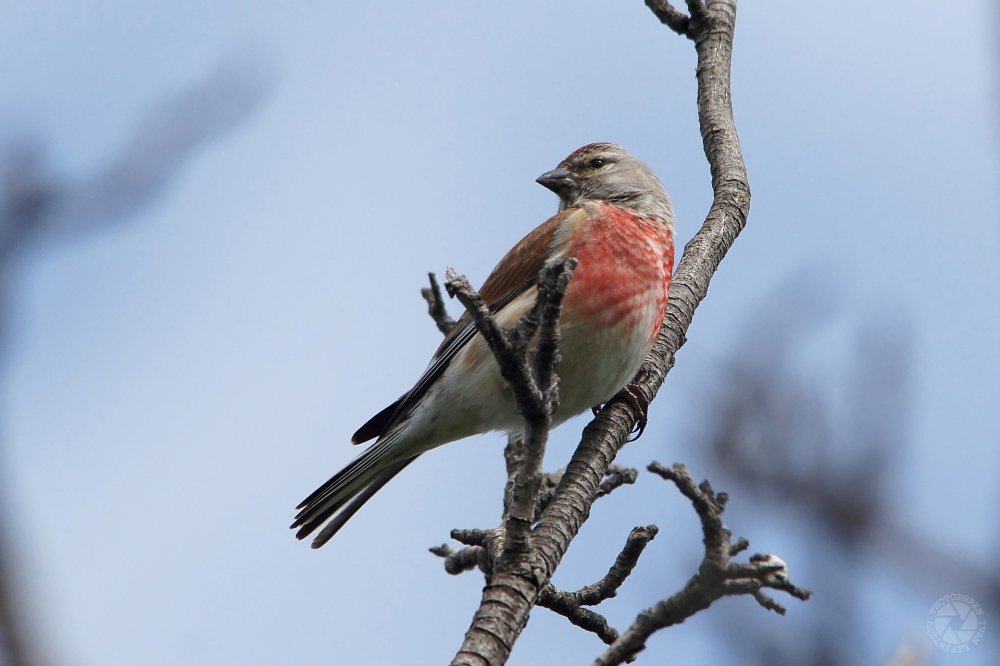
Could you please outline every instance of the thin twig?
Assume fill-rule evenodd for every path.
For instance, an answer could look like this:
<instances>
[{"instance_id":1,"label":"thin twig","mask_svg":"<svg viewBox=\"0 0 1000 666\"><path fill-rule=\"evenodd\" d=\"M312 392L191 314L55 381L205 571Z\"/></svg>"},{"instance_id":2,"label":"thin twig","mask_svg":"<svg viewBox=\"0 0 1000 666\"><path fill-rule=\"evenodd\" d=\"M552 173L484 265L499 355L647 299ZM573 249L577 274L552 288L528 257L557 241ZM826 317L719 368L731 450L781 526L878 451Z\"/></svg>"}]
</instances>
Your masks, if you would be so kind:
<instances>
[{"instance_id":1,"label":"thin twig","mask_svg":"<svg viewBox=\"0 0 1000 666\"><path fill-rule=\"evenodd\" d=\"M600 580L573 592L567 592L549 584L540 593L536 604L566 617L572 624L597 635L604 643L611 645L620 635L603 616L581 606L596 605L615 596L617 591L632 572L646 546L656 536L658 529L654 524L644 527L636 527L630 532L625 545L606 575ZM494 530L457 530L451 535L462 543L472 544L456 551L447 545L433 547L429 551L445 560L445 570L454 576L477 567L491 580L495 559L489 552L491 545L495 550L495 555L499 557L501 540Z\"/></svg>"},{"instance_id":2,"label":"thin twig","mask_svg":"<svg viewBox=\"0 0 1000 666\"><path fill-rule=\"evenodd\" d=\"M537 604L568 618L574 625L596 634L601 640L610 645L618 638L619 634L601 614L580 607L590 605L596 605L615 596L617 591L634 569L642 552L657 533L658 529L654 524L644 527L637 527L632 530L628 537L625 545L607 574L599 581L573 592L562 591L550 584L541 592Z\"/></svg>"},{"instance_id":3,"label":"thin twig","mask_svg":"<svg viewBox=\"0 0 1000 666\"><path fill-rule=\"evenodd\" d=\"M686 4L692 20L699 21L704 21L708 19L707 6L704 0L686 0Z\"/></svg>"},{"instance_id":4,"label":"thin twig","mask_svg":"<svg viewBox=\"0 0 1000 666\"><path fill-rule=\"evenodd\" d=\"M428 306L428 313L434 321L438 329L442 334L446 335L454 328L455 320L447 313L440 287L437 281L435 273L431 272L428 275L430 287L421 288L421 294Z\"/></svg>"},{"instance_id":5,"label":"thin twig","mask_svg":"<svg viewBox=\"0 0 1000 666\"><path fill-rule=\"evenodd\" d=\"M601 498L610 494L615 490L624 485L630 485L635 483L638 477L638 471L635 469L612 464L609 468L604 479L599 486L595 499Z\"/></svg>"},{"instance_id":6,"label":"thin twig","mask_svg":"<svg viewBox=\"0 0 1000 666\"><path fill-rule=\"evenodd\" d=\"M706 480L697 486L684 466L677 463L669 469L654 461L648 470L674 483L680 492L691 501L701 522L704 542L704 555L698 573L692 577L681 591L641 612L631 626L594 662L594 666L614 666L628 661L641 651L650 635L663 628L681 623L723 596L750 595L763 607L783 615L786 609L761 590L768 588L783 591L801 600L807 600L811 594L809 590L795 586L788 580L786 563L774 556L753 555L747 563L731 563L730 558L750 545L744 538L732 543L731 532L724 525L722 517L729 497L724 493L716 493Z\"/></svg>"},{"instance_id":7,"label":"thin twig","mask_svg":"<svg viewBox=\"0 0 1000 666\"><path fill-rule=\"evenodd\" d=\"M619 632L610 625L605 617L596 612L568 602L566 595L570 594L549 586L543 590L537 601L537 605L548 609L567 618L573 625L592 633L606 644L613 644L619 636Z\"/></svg>"},{"instance_id":8,"label":"thin twig","mask_svg":"<svg viewBox=\"0 0 1000 666\"><path fill-rule=\"evenodd\" d=\"M524 467L524 437L523 433L508 434L508 442L504 449L505 466L507 474L507 480L504 490L502 520L505 521L509 518L512 499L517 479L518 471Z\"/></svg>"},{"instance_id":9,"label":"thin twig","mask_svg":"<svg viewBox=\"0 0 1000 666\"><path fill-rule=\"evenodd\" d=\"M632 572L645 548L655 537L658 532L657 525L649 525L644 527L636 527L630 532L625 545L606 575L599 581L568 595L571 602L577 605L595 605L616 595L617 591Z\"/></svg>"},{"instance_id":10,"label":"thin twig","mask_svg":"<svg viewBox=\"0 0 1000 666\"><path fill-rule=\"evenodd\" d=\"M520 320L511 331L504 331L493 318L486 304L465 277L448 268L446 290L463 304L496 358L501 374L510 386L525 424L523 445L512 444L511 450L516 450L521 464L513 466L508 459L508 467L514 474L505 515L506 536L504 551L508 554L527 552L541 481L541 466L552 415L558 407L558 383L554 368L558 364L559 320L562 300L577 264L575 258L547 266L539 273L538 294L532 311ZM528 346L537 333L538 341L530 366L528 360Z\"/></svg>"},{"instance_id":11,"label":"thin twig","mask_svg":"<svg viewBox=\"0 0 1000 666\"><path fill-rule=\"evenodd\" d=\"M536 521L545 510L552 499L565 471L561 469L554 472L548 472L543 474L539 495L536 507Z\"/></svg>"},{"instance_id":12,"label":"thin twig","mask_svg":"<svg viewBox=\"0 0 1000 666\"><path fill-rule=\"evenodd\" d=\"M689 36L690 22L691 18L687 15L674 7L668 0L645 0L646 5L657 17L660 21L682 36Z\"/></svg>"},{"instance_id":13,"label":"thin twig","mask_svg":"<svg viewBox=\"0 0 1000 666\"><path fill-rule=\"evenodd\" d=\"M446 544L442 545L430 548L429 551L433 554L444 559L445 571L451 575L457 575L478 568L485 574L489 574L492 570L492 565L488 553L483 546L468 546L456 551Z\"/></svg>"}]
</instances>

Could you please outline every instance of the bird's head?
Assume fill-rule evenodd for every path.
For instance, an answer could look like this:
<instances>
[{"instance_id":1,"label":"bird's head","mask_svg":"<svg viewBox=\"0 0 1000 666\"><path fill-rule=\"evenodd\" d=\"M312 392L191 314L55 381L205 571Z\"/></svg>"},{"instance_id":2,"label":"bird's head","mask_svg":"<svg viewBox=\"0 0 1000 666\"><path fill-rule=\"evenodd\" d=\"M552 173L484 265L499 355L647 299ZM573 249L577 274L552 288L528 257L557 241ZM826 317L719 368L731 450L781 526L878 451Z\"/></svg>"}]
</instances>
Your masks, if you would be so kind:
<instances>
[{"instance_id":1,"label":"bird's head","mask_svg":"<svg viewBox=\"0 0 1000 666\"><path fill-rule=\"evenodd\" d=\"M573 152L554 169L541 175L536 181L560 196L560 210L590 202L608 203L634 212L646 217L656 218L672 225L673 213L669 198L658 178L645 164L634 157L622 147L612 143L602 142L587 145Z\"/></svg>"}]
</instances>

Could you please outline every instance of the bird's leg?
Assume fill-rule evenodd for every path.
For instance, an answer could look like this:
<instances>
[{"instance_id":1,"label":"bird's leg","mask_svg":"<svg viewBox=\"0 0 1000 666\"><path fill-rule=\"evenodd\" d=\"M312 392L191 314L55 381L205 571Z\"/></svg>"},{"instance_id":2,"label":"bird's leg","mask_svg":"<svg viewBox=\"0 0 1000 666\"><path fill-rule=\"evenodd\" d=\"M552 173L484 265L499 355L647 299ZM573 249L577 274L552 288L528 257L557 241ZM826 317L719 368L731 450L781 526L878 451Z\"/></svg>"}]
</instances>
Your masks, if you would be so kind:
<instances>
[{"instance_id":1,"label":"bird's leg","mask_svg":"<svg viewBox=\"0 0 1000 666\"><path fill-rule=\"evenodd\" d=\"M624 387L612 400L620 400L625 402L631 406L637 415L635 426L633 430L634 436L629 438L626 442L632 442L637 440L643 433L646 427L648 421L647 417L648 413L649 401L643 393L629 384Z\"/></svg>"}]
</instances>

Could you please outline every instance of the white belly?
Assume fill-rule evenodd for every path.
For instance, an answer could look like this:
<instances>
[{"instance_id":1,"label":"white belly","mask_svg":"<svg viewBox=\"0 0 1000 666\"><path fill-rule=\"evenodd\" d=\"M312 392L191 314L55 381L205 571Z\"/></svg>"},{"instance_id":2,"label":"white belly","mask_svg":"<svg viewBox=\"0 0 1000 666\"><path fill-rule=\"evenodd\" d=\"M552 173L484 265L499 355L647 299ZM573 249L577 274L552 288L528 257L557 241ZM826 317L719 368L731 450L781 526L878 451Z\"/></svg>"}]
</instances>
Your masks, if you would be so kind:
<instances>
[{"instance_id":1,"label":"white belly","mask_svg":"<svg viewBox=\"0 0 1000 666\"><path fill-rule=\"evenodd\" d=\"M475 336L456 357L411 415L401 426L406 451L412 455L451 441L488 431L520 431L524 423L516 411L514 398L482 336ZM556 369L560 379L560 405L553 419L553 426L613 397L634 375L651 347L650 333L660 313L655 297L641 300L631 321L619 320L612 325L596 329L590 326L567 324L561 326L560 354L562 361ZM503 309L497 319L501 326L510 327L533 306L535 291L530 290Z\"/></svg>"}]
</instances>

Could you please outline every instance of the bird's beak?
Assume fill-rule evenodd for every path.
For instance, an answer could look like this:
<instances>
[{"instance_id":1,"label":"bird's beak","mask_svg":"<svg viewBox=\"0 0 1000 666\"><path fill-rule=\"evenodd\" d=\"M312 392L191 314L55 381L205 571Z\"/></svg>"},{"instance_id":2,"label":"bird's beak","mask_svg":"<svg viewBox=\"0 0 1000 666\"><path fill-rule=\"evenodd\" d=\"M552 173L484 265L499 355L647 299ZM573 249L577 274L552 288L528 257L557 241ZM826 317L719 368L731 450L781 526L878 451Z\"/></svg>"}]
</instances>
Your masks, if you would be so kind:
<instances>
[{"instance_id":1,"label":"bird's beak","mask_svg":"<svg viewBox=\"0 0 1000 666\"><path fill-rule=\"evenodd\" d=\"M537 178L536 182L557 194L564 193L573 186L573 181L571 173L566 169L560 167L547 172Z\"/></svg>"}]
</instances>

